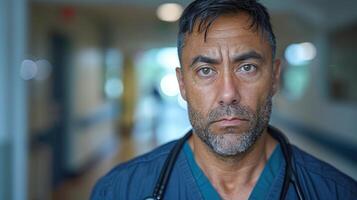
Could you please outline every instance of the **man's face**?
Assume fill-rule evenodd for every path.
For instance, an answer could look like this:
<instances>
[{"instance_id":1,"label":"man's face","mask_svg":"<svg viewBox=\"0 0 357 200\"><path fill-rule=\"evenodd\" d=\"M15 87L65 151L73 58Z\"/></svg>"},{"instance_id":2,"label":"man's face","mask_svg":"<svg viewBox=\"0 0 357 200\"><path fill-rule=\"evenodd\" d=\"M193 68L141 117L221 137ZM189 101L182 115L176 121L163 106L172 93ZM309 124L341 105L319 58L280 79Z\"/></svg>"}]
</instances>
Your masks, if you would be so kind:
<instances>
[{"instance_id":1,"label":"man's face","mask_svg":"<svg viewBox=\"0 0 357 200\"><path fill-rule=\"evenodd\" d=\"M267 126L271 110L271 99L276 90L280 71L279 60L272 61L272 51L267 39L258 31L254 31L250 27L251 22L247 14L223 16L214 21L208 31L206 41L204 39L204 33L198 33L197 30L186 36L185 45L182 51L182 67L176 70L182 97L187 100L190 120L195 134L217 154L223 156L233 156L247 151L261 134Z\"/></svg>"}]
</instances>

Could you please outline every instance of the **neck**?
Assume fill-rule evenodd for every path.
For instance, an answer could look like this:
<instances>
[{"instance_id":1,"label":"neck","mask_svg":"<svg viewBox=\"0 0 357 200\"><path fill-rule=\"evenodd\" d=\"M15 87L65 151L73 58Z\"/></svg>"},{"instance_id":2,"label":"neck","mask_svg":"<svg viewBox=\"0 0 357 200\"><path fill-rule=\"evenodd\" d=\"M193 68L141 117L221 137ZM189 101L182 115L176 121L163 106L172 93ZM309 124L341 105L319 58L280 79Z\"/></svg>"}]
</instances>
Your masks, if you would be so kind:
<instances>
[{"instance_id":1,"label":"neck","mask_svg":"<svg viewBox=\"0 0 357 200\"><path fill-rule=\"evenodd\" d=\"M223 199L247 199L250 193L254 187L265 165L277 143L265 130L252 147L246 152L233 157L228 158L219 156L215 153L203 142L195 134L190 138L189 143L194 153L196 162L208 178L213 186Z\"/></svg>"}]
</instances>

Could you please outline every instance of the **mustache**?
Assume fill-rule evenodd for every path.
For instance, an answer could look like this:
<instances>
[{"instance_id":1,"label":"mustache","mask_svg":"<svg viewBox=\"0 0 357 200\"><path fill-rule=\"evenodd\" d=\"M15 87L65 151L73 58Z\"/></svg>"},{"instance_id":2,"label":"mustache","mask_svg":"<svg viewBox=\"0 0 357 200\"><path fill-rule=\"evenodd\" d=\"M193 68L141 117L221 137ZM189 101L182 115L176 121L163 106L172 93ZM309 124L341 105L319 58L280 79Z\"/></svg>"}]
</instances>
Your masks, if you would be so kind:
<instances>
[{"instance_id":1,"label":"mustache","mask_svg":"<svg viewBox=\"0 0 357 200\"><path fill-rule=\"evenodd\" d=\"M218 121L224 118L230 117L231 118L236 118L249 121L252 119L254 119L254 112L247 106L242 105L238 104L231 104L229 105L222 105L213 109L209 114L208 117L208 122L210 123Z\"/></svg>"}]
</instances>

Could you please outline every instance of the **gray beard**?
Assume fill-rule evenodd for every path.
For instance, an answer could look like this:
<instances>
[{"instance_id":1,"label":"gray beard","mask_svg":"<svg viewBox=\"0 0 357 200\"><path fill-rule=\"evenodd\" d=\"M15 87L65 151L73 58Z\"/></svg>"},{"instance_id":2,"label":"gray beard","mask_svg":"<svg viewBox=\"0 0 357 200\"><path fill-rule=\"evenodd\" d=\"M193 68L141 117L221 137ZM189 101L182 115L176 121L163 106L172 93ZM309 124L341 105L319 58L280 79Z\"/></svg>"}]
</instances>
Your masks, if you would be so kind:
<instances>
[{"instance_id":1,"label":"gray beard","mask_svg":"<svg viewBox=\"0 0 357 200\"><path fill-rule=\"evenodd\" d=\"M258 108L257 112L252 111L249 107L237 104L231 105L223 105L212 110L209 114L207 119L200 113L194 110L192 106L188 103L189 118L193 128L194 133L217 155L221 157L234 157L242 154L248 151L262 134L264 130L268 125L272 107L272 95L269 95L263 104ZM223 117L228 117L228 116L241 118L249 120L249 126L247 130L239 130L239 134L234 128L228 127L224 129L224 133L216 134L210 127L212 122Z\"/></svg>"}]
</instances>

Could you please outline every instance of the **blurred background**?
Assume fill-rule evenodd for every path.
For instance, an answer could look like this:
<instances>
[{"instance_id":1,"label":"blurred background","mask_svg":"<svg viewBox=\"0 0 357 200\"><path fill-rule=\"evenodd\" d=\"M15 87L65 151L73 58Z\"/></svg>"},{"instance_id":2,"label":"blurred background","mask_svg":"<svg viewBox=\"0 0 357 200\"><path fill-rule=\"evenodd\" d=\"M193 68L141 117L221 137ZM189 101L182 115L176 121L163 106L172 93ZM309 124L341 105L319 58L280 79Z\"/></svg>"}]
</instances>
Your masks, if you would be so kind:
<instances>
[{"instance_id":1,"label":"blurred background","mask_svg":"<svg viewBox=\"0 0 357 200\"><path fill-rule=\"evenodd\" d=\"M174 70L179 64L176 51L177 20L189 0L173 1L162 0L0 0L0 200L23 200L64 199L69 200L88 199L95 181L115 165L152 149L159 145L182 136L189 128L186 106L179 93ZM283 69L280 93L275 98L271 123L277 126L287 133L292 143L332 164L357 180L357 11L357 1L351 0L339 1L317 0L261 0L271 12L273 25L278 41L278 56L282 58Z\"/></svg>"}]
</instances>

